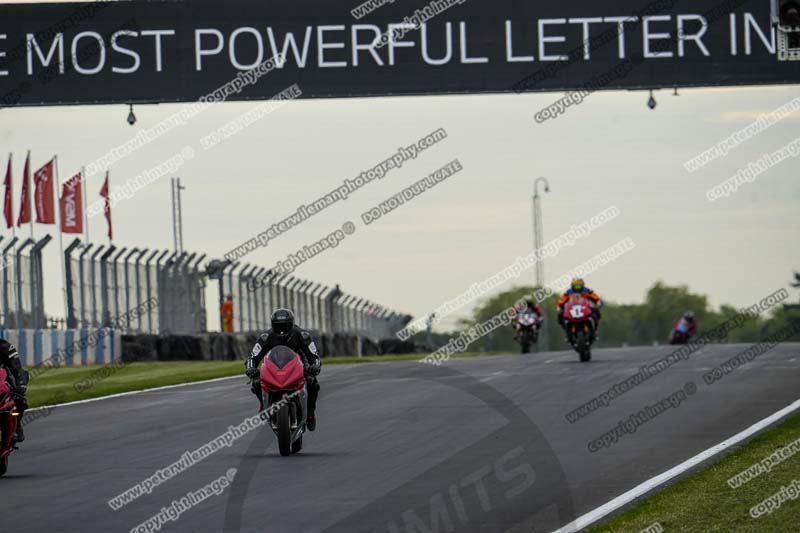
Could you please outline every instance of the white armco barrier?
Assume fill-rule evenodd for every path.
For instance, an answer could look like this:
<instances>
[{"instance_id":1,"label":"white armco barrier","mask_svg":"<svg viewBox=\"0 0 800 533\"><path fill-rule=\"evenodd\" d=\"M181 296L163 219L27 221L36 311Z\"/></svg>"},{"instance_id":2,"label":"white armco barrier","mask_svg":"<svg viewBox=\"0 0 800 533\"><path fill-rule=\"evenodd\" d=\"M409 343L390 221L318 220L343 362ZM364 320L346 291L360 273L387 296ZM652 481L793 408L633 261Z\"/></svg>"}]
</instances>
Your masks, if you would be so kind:
<instances>
[{"instance_id":1,"label":"white armco barrier","mask_svg":"<svg viewBox=\"0 0 800 533\"><path fill-rule=\"evenodd\" d=\"M43 363L54 366L77 366L109 363L122 356L121 338L118 332L110 328L99 329L76 329L66 330L46 329L0 330L0 337L9 341L17 348L23 366L35 366Z\"/></svg>"}]
</instances>

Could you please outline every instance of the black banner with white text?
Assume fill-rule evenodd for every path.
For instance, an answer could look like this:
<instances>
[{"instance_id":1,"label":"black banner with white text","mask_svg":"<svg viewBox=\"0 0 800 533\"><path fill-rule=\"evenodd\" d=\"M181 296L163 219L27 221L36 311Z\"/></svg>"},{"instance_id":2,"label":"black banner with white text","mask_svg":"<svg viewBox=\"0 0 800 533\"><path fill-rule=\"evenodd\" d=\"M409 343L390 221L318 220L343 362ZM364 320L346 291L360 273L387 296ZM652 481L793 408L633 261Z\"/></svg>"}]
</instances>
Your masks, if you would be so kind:
<instances>
[{"instance_id":1,"label":"black banner with white text","mask_svg":"<svg viewBox=\"0 0 800 533\"><path fill-rule=\"evenodd\" d=\"M0 106L182 101L266 99L295 82L302 90L302 98L543 91L583 88L620 89L800 83L800 64L776 60L776 37L770 25L769 0L582 0L564 1L474 0L396 0L367 13L354 10L364 1L266 0L260 2L195 0L183 2L135 1L113 2L0 5Z\"/></svg>"}]
</instances>

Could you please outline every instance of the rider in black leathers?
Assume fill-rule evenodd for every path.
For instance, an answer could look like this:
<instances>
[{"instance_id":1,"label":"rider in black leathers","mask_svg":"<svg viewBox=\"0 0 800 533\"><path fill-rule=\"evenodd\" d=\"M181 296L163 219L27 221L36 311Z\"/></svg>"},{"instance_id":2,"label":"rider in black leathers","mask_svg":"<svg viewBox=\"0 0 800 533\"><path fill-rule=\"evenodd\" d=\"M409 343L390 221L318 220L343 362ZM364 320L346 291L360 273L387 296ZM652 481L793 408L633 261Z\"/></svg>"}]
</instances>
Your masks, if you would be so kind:
<instances>
[{"instance_id":1,"label":"rider in black leathers","mask_svg":"<svg viewBox=\"0 0 800 533\"><path fill-rule=\"evenodd\" d=\"M310 431L314 431L316 424L315 411L317 398L320 387L316 377L321 372L321 363L316 346L310 334L294 324L294 315L289 309L278 309L271 314L271 329L260 336L246 362L246 375L252 379L252 391L258 398L263 409L264 405L259 375L259 366L262 360L269 351L276 346L286 346L299 354L303 361L308 394L307 403L308 412L306 425Z\"/></svg>"},{"instance_id":2,"label":"rider in black leathers","mask_svg":"<svg viewBox=\"0 0 800 533\"><path fill-rule=\"evenodd\" d=\"M0 339L0 367L6 368L11 378L9 381L12 388L12 392L19 414L17 425L16 442L22 442L25 438L22 425L23 415L28 406L26 397L25 396L29 379L28 372L23 369L20 362L19 355L15 347L4 339Z\"/></svg>"}]
</instances>

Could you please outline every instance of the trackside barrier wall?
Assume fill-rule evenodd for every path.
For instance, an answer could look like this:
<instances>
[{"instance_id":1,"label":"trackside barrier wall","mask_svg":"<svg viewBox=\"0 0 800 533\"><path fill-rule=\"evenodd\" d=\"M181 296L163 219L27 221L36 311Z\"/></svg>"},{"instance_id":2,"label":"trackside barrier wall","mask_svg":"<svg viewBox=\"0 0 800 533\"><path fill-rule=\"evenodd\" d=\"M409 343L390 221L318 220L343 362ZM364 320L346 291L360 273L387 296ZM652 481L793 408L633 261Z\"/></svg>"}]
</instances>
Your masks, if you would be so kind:
<instances>
[{"instance_id":1,"label":"trackside barrier wall","mask_svg":"<svg viewBox=\"0 0 800 533\"><path fill-rule=\"evenodd\" d=\"M232 333L208 333L197 335L153 335L141 334L120 336L123 347L125 361L226 360L243 360L251 354L253 346L258 337L257 333L240 334ZM377 343L369 339L353 335L341 334L330 335L311 332L323 359L341 356L367 356L414 353L423 349L412 342L393 339L385 339Z\"/></svg>"},{"instance_id":2,"label":"trackside barrier wall","mask_svg":"<svg viewBox=\"0 0 800 533\"><path fill-rule=\"evenodd\" d=\"M67 330L45 329L0 330L0 338L6 339L17 347L23 366L36 366L50 359L54 362L53 366L79 366L109 363L122 357L122 346L119 332L109 328L98 329L71 329Z\"/></svg>"},{"instance_id":3,"label":"trackside barrier wall","mask_svg":"<svg viewBox=\"0 0 800 533\"><path fill-rule=\"evenodd\" d=\"M0 337L17 346L23 366L32 367L43 363L47 366L70 366L101 365L121 360L126 361L213 360L242 360L250 354L259 334L237 334L209 333L197 335L152 335L146 334L124 335L121 331L108 328L94 329L72 329L66 330L46 329L0 330ZM345 334L328 335L311 332L324 358L342 356L366 356L418 352L413 342L402 342L396 339L385 339L377 343L368 338Z\"/></svg>"}]
</instances>

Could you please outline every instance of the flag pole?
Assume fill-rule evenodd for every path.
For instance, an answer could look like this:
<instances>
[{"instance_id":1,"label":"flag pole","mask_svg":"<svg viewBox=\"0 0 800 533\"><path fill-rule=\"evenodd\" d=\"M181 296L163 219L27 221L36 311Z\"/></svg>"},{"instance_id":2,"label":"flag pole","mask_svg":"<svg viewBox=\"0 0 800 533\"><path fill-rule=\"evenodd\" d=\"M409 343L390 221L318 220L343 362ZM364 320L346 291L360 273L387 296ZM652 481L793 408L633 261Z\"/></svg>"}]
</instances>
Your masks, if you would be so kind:
<instances>
[{"instance_id":1,"label":"flag pole","mask_svg":"<svg viewBox=\"0 0 800 533\"><path fill-rule=\"evenodd\" d=\"M105 205L107 201L109 205L108 221L107 219L109 237L108 237L110 247L112 244L112 239L111 235L113 234L111 217L110 206L110 200L108 196L104 199L104 214L105 212ZM105 182L107 185L108 190L107 192L110 197L110 184L109 179L110 171L111 170L107 169L106 174L106 178Z\"/></svg>"},{"instance_id":2,"label":"flag pole","mask_svg":"<svg viewBox=\"0 0 800 533\"><path fill-rule=\"evenodd\" d=\"M61 258L62 272L62 283L64 308L65 312L64 319L67 320L69 316L68 306L66 292L67 292L66 281L66 259L64 254L61 204L60 197L62 192L61 190L60 177L58 169L58 162L57 155L54 155L54 168L56 184L56 191L58 198L56 202L56 227L59 237L59 249Z\"/></svg>"},{"instance_id":3,"label":"flag pole","mask_svg":"<svg viewBox=\"0 0 800 533\"><path fill-rule=\"evenodd\" d=\"M33 193L32 186L30 178L30 150L28 150L27 154L28 176L23 176L27 180L28 196L29 216L31 239L34 240L34 230L33 219L34 205L32 205L31 198L33 197Z\"/></svg>"},{"instance_id":4,"label":"flag pole","mask_svg":"<svg viewBox=\"0 0 800 533\"><path fill-rule=\"evenodd\" d=\"M86 178L85 167L81 167L81 174L82 196L83 209L84 225L84 231L87 245L90 241L88 220L87 203L88 189L86 186Z\"/></svg>"},{"instance_id":5,"label":"flag pole","mask_svg":"<svg viewBox=\"0 0 800 533\"><path fill-rule=\"evenodd\" d=\"M13 189L13 153L9 152L9 165L12 171L9 180L9 193L10 197L11 205L12 237L16 237L16 222L14 219L14 204L13 200L14 196Z\"/></svg>"}]
</instances>

